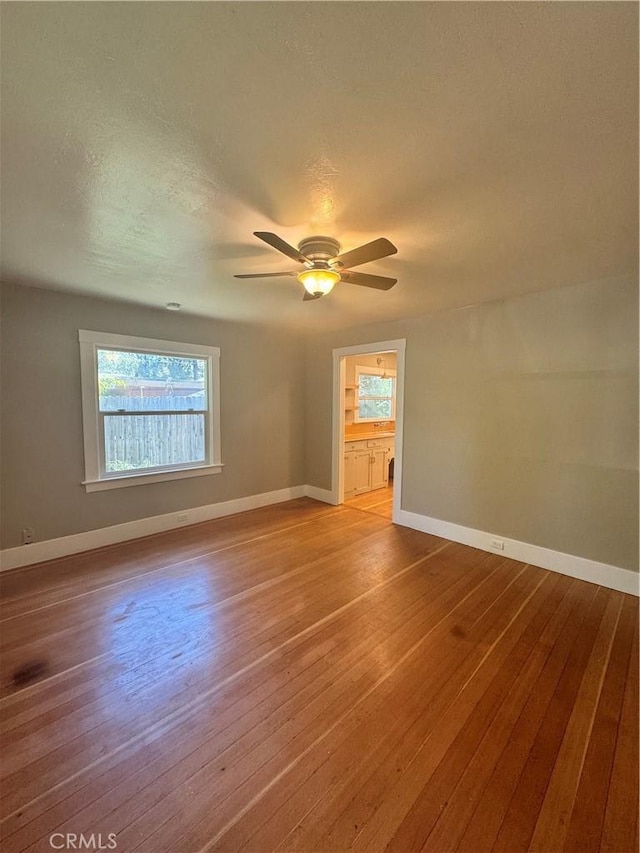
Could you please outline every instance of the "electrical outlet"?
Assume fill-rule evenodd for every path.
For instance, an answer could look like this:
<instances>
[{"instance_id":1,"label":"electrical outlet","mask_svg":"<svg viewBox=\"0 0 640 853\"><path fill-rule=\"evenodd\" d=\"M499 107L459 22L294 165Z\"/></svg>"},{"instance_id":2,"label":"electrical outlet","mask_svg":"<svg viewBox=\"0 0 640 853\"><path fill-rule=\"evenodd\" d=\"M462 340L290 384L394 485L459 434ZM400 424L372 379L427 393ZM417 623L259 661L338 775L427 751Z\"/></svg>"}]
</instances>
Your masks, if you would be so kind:
<instances>
[{"instance_id":1,"label":"electrical outlet","mask_svg":"<svg viewBox=\"0 0 640 853\"><path fill-rule=\"evenodd\" d=\"M182 512L177 514L177 521L181 523L187 522L189 518L189 514L186 512Z\"/></svg>"},{"instance_id":2,"label":"electrical outlet","mask_svg":"<svg viewBox=\"0 0 640 853\"><path fill-rule=\"evenodd\" d=\"M499 539L491 539L490 542L490 546L492 549L499 550L504 550L504 541Z\"/></svg>"},{"instance_id":3,"label":"electrical outlet","mask_svg":"<svg viewBox=\"0 0 640 853\"><path fill-rule=\"evenodd\" d=\"M30 527L25 527L22 531L22 541L23 545L32 544L35 540L35 532L34 528Z\"/></svg>"}]
</instances>

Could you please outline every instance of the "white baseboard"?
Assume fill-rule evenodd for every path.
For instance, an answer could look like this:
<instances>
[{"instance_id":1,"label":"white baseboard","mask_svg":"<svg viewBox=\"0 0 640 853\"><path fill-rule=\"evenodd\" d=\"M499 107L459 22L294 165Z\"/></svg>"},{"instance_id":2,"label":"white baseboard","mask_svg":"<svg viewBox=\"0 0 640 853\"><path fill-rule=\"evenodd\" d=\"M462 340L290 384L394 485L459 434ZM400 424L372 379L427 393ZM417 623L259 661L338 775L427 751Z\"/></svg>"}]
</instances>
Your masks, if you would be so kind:
<instances>
[{"instance_id":1,"label":"white baseboard","mask_svg":"<svg viewBox=\"0 0 640 853\"><path fill-rule=\"evenodd\" d=\"M305 496L326 503L333 505L337 505L337 501L332 491L309 485L305 485L304 488L305 492Z\"/></svg>"},{"instance_id":2,"label":"white baseboard","mask_svg":"<svg viewBox=\"0 0 640 853\"><path fill-rule=\"evenodd\" d=\"M331 491L308 485L302 485L214 504L196 507L63 537L12 548L0 552L0 571L9 570L170 530L305 496L335 506L335 498ZM621 568L470 528L400 509L395 523L510 558L633 595L639 596L640 577L637 573ZM498 550L490 546L491 539L499 539L504 542L504 550ZM177 520L184 514L188 515L185 520Z\"/></svg>"},{"instance_id":3,"label":"white baseboard","mask_svg":"<svg viewBox=\"0 0 640 853\"><path fill-rule=\"evenodd\" d=\"M486 551L503 555L516 560L636 596L640 594L640 576L635 572L615 566L560 552L517 540L508 539L498 534L494 534L400 509L397 520L398 524ZM504 550L493 548L490 543L493 538L504 542Z\"/></svg>"},{"instance_id":4,"label":"white baseboard","mask_svg":"<svg viewBox=\"0 0 640 853\"><path fill-rule=\"evenodd\" d=\"M50 560L76 553L94 549L209 520L305 496L307 487L301 485L214 504L191 508L94 530L7 549L0 553L0 571L7 570ZM182 515L188 516L183 520L177 520Z\"/></svg>"}]
</instances>

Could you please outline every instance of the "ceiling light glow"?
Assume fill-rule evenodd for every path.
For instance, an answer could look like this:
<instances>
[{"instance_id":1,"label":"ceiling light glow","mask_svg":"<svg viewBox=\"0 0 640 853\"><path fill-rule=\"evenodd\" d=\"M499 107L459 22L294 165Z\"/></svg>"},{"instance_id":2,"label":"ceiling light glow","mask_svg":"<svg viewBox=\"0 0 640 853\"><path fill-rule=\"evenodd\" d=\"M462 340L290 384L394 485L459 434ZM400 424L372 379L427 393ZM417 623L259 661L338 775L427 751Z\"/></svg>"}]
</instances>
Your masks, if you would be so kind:
<instances>
[{"instance_id":1,"label":"ceiling light glow","mask_svg":"<svg viewBox=\"0 0 640 853\"><path fill-rule=\"evenodd\" d=\"M301 282L308 293L315 296L328 294L340 279L340 274L334 270L324 269L313 269L304 271L298 274L297 278Z\"/></svg>"}]
</instances>

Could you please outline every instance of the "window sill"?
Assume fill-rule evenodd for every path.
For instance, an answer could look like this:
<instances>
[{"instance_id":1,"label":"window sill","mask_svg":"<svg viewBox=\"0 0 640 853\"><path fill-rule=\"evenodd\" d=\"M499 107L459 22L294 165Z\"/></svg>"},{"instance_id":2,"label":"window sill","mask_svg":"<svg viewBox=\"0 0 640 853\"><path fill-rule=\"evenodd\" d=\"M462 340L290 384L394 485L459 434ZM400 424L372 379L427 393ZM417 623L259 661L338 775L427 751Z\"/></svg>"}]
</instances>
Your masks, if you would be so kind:
<instances>
[{"instance_id":1,"label":"window sill","mask_svg":"<svg viewBox=\"0 0 640 853\"><path fill-rule=\"evenodd\" d=\"M147 484L164 481L175 480L199 476L204 476L222 473L223 463L201 466L176 470L145 473L139 473L96 480L88 480L81 482L87 492L100 491Z\"/></svg>"}]
</instances>

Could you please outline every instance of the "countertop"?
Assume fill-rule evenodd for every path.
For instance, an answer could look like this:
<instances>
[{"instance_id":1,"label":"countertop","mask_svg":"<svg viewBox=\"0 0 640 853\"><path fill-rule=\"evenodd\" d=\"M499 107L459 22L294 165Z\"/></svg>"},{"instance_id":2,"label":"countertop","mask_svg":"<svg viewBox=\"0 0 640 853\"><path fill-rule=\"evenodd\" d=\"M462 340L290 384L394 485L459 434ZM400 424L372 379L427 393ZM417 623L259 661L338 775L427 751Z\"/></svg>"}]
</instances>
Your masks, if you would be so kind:
<instances>
[{"instance_id":1,"label":"countertop","mask_svg":"<svg viewBox=\"0 0 640 853\"><path fill-rule=\"evenodd\" d=\"M378 432L367 433L363 433L351 436L345 436L345 442L349 442L363 440L368 440L378 438L386 438L395 437L395 432L388 432L376 431Z\"/></svg>"}]
</instances>

